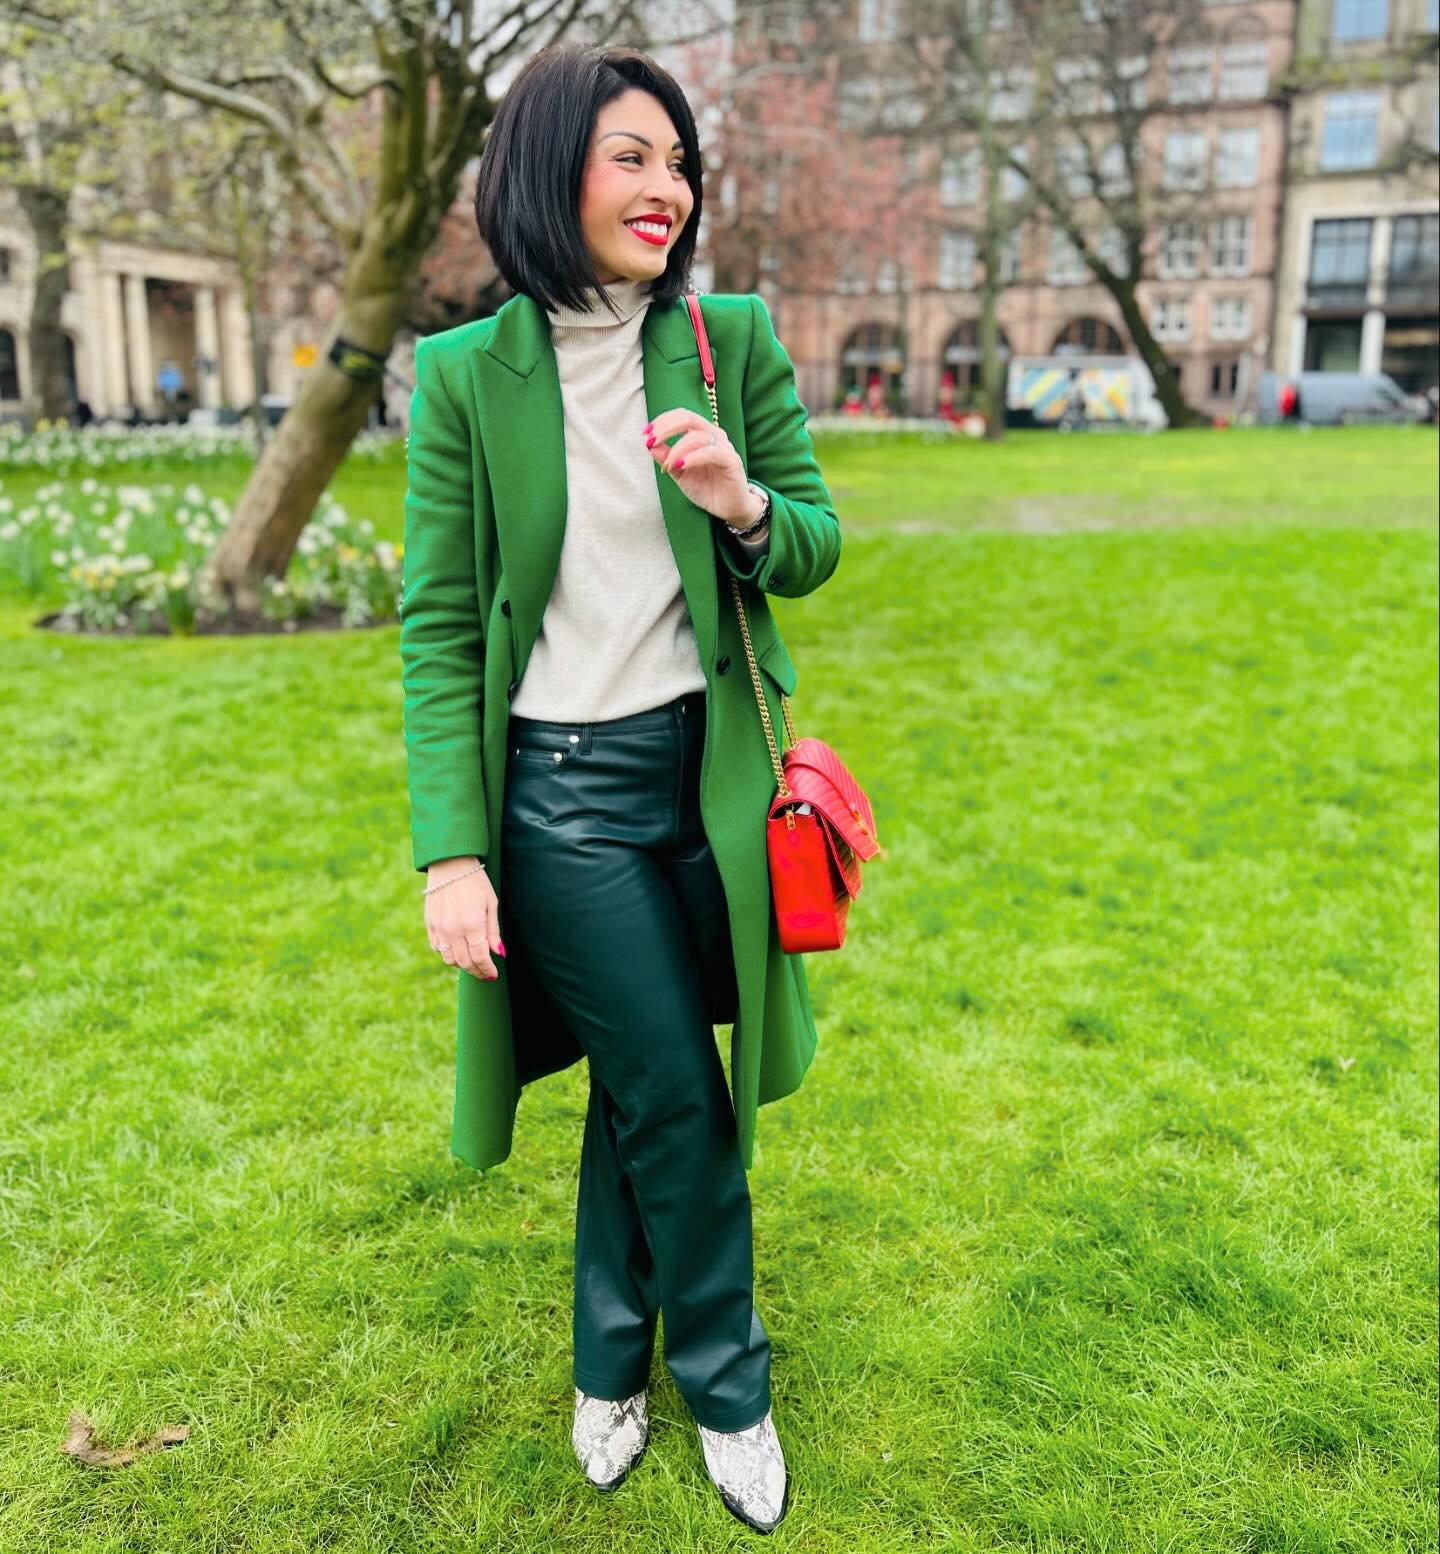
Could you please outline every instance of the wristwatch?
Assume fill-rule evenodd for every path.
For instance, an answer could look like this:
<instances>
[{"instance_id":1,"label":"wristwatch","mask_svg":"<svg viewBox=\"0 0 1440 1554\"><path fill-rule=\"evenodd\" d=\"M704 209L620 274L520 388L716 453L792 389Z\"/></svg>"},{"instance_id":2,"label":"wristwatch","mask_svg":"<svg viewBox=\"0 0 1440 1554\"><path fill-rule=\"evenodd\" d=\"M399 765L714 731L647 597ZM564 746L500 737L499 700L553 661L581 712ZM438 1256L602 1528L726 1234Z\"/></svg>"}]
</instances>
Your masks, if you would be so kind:
<instances>
[{"instance_id":1,"label":"wristwatch","mask_svg":"<svg viewBox=\"0 0 1440 1554\"><path fill-rule=\"evenodd\" d=\"M740 539L755 537L770 522L772 507L771 494L756 483L746 481L747 488L754 492L762 499L763 505L759 517L747 527L741 528L727 522L726 527Z\"/></svg>"}]
</instances>

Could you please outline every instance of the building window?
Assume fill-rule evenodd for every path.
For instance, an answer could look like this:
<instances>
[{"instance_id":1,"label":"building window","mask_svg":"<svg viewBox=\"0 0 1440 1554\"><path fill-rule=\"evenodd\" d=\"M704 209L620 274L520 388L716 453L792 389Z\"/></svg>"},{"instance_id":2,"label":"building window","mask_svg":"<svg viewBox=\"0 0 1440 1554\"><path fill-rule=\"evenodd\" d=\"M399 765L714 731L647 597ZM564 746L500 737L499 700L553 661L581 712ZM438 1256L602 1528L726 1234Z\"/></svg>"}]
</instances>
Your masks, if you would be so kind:
<instances>
[{"instance_id":1,"label":"building window","mask_svg":"<svg viewBox=\"0 0 1440 1554\"><path fill-rule=\"evenodd\" d=\"M1190 219L1162 222L1157 271L1162 279L1193 278L1199 274L1201 246L1201 235L1199 223Z\"/></svg>"},{"instance_id":2,"label":"building window","mask_svg":"<svg viewBox=\"0 0 1440 1554\"><path fill-rule=\"evenodd\" d=\"M1359 41L1383 38L1386 34L1388 23L1388 0L1334 0L1332 19L1332 37L1337 41Z\"/></svg>"},{"instance_id":3,"label":"building window","mask_svg":"<svg viewBox=\"0 0 1440 1554\"><path fill-rule=\"evenodd\" d=\"M1427 0L1425 30L1430 33L1440 32L1440 0Z\"/></svg>"},{"instance_id":4,"label":"building window","mask_svg":"<svg viewBox=\"0 0 1440 1554\"><path fill-rule=\"evenodd\" d=\"M1433 298L1440 275L1440 214L1431 212L1398 216L1394 218L1388 284L1391 293L1401 290L1414 291Z\"/></svg>"},{"instance_id":5,"label":"building window","mask_svg":"<svg viewBox=\"0 0 1440 1554\"><path fill-rule=\"evenodd\" d=\"M1232 188L1253 187L1258 185L1259 127L1236 128L1222 128L1218 133L1215 158L1214 182L1217 188Z\"/></svg>"},{"instance_id":6,"label":"building window","mask_svg":"<svg viewBox=\"0 0 1440 1554\"><path fill-rule=\"evenodd\" d=\"M1095 240L1095 250L1099 259L1113 271L1120 275L1128 275L1129 256L1126 248L1124 235L1120 228L1112 222L1102 227Z\"/></svg>"},{"instance_id":7,"label":"building window","mask_svg":"<svg viewBox=\"0 0 1440 1554\"><path fill-rule=\"evenodd\" d=\"M1209 313L1209 336L1215 340L1244 340L1250 337L1252 316L1251 299L1244 297L1222 297L1211 298Z\"/></svg>"},{"instance_id":8,"label":"building window","mask_svg":"<svg viewBox=\"0 0 1440 1554\"><path fill-rule=\"evenodd\" d=\"M1173 132L1167 134L1164 147L1163 186L1169 192L1202 190L1205 182L1206 138L1203 132Z\"/></svg>"},{"instance_id":9,"label":"building window","mask_svg":"<svg viewBox=\"0 0 1440 1554\"><path fill-rule=\"evenodd\" d=\"M1167 62L1168 82L1168 99L1173 104L1197 103L1211 100L1213 93L1214 57L1212 48L1191 46L1169 50Z\"/></svg>"},{"instance_id":10,"label":"building window","mask_svg":"<svg viewBox=\"0 0 1440 1554\"><path fill-rule=\"evenodd\" d=\"M1222 50L1219 86L1219 97L1224 100L1246 100L1264 97L1268 87L1267 43L1263 40L1228 43Z\"/></svg>"},{"instance_id":11,"label":"building window","mask_svg":"<svg viewBox=\"0 0 1440 1554\"><path fill-rule=\"evenodd\" d=\"M1107 144L1101 152L1098 161L1101 193L1107 196L1119 196L1130 192L1131 183L1123 145L1118 140Z\"/></svg>"},{"instance_id":12,"label":"building window","mask_svg":"<svg viewBox=\"0 0 1440 1554\"><path fill-rule=\"evenodd\" d=\"M979 146L972 146L946 155L942 163L941 182L941 202L948 206L972 205L978 202L980 195L980 178L981 158Z\"/></svg>"},{"instance_id":13,"label":"building window","mask_svg":"<svg viewBox=\"0 0 1440 1554\"><path fill-rule=\"evenodd\" d=\"M1050 233L1049 250L1047 264L1047 282L1056 286L1082 284L1089 276L1088 268L1078 248L1063 229L1055 228Z\"/></svg>"},{"instance_id":14,"label":"building window","mask_svg":"<svg viewBox=\"0 0 1440 1554\"><path fill-rule=\"evenodd\" d=\"M836 290L843 294L860 294L866 290L866 280L862 267L853 253L847 251L843 258L836 282Z\"/></svg>"},{"instance_id":15,"label":"building window","mask_svg":"<svg viewBox=\"0 0 1440 1554\"><path fill-rule=\"evenodd\" d=\"M1029 181L1025 174L1008 162L1002 170L1001 183L1001 195L1004 200L1012 202L1017 201L1024 197L1029 187ZM1014 148L1012 154L1014 158L1023 164L1028 164L1029 158L1028 147L1022 145Z\"/></svg>"},{"instance_id":16,"label":"building window","mask_svg":"<svg viewBox=\"0 0 1440 1554\"><path fill-rule=\"evenodd\" d=\"M894 293L899 289L900 273L898 262L893 256L886 256L879 261L876 270L875 288L878 293Z\"/></svg>"},{"instance_id":17,"label":"building window","mask_svg":"<svg viewBox=\"0 0 1440 1554\"><path fill-rule=\"evenodd\" d=\"M1066 117L1077 117L1094 114L1099 110L1101 101L1100 68L1097 61L1089 59L1060 59L1055 64L1054 77L1059 103Z\"/></svg>"},{"instance_id":18,"label":"building window","mask_svg":"<svg viewBox=\"0 0 1440 1554\"><path fill-rule=\"evenodd\" d=\"M1189 340L1191 332L1190 304L1187 298L1156 299L1151 306L1150 322L1151 332L1157 341L1173 342Z\"/></svg>"},{"instance_id":19,"label":"building window","mask_svg":"<svg viewBox=\"0 0 1440 1554\"><path fill-rule=\"evenodd\" d=\"M1372 90L1331 92L1324 97L1324 114L1319 165L1323 171L1374 168L1378 158L1378 129L1380 94Z\"/></svg>"},{"instance_id":20,"label":"building window","mask_svg":"<svg viewBox=\"0 0 1440 1554\"><path fill-rule=\"evenodd\" d=\"M1234 398L1238 390L1239 374L1239 358L1212 362L1210 376L1210 388L1211 398Z\"/></svg>"},{"instance_id":21,"label":"building window","mask_svg":"<svg viewBox=\"0 0 1440 1554\"><path fill-rule=\"evenodd\" d=\"M1367 289L1372 222L1367 218L1347 218L1315 221L1312 232L1309 283L1311 288L1352 293L1362 299Z\"/></svg>"},{"instance_id":22,"label":"building window","mask_svg":"<svg viewBox=\"0 0 1440 1554\"><path fill-rule=\"evenodd\" d=\"M1093 192L1090 170L1090 152L1086 144L1077 139L1072 138L1060 141L1056 149L1056 176L1072 197L1081 198L1088 196Z\"/></svg>"},{"instance_id":23,"label":"building window","mask_svg":"<svg viewBox=\"0 0 1440 1554\"><path fill-rule=\"evenodd\" d=\"M991 116L997 120L1019 120L1029 113L1031 107L1032 73L1026 66L992 70L990 74L991 99L990 104Z\"/></svg>"},{"instance_id":24,"label":"building window","mask_svg":"<svg viewBox=\"0 0 1440 1554\"><path fill-rule=\"evenodd\" d=\"M1146 78L1150 62L1145 54L1122 58L1116 61L1113 74L1115 78L1114 84L1118 86L1118 97L1134 110L1147 106L1148 98ZM1117 112L1117 94L1108 83L1102 90L1100 96L1100 105L1102 112L1111 113Z\"/></svg>"},{"instance_id":25,"label":"building window","mask_svg":"<svg viewBox=\"0 0 1440 1554\"><path fill-rule=\"evenodd\" d=\"M1227 215L1211 221L1209 236L1211 274L1227 276L1242 276L1250 274L1252 262L1252 218L1248 215Z\"/></svg>"},{"instance_id":26,"label":"building window","mask_svg":"<svg viewBox=\"0 0 1440 1554\"><path fill-rule=\"evenodd\" d=\"M974 288L977 247L975 234L967 231L946 231L941 234L939 261L939 287L944 290L969 290Z\"/></svg>"},{"instance_id":27,"label":"building window","mask_svg":"<svg viewBox=\"0 0 1440 1554\"><path fill-rule=\"evenodd\" d=\"M898 34L899 16L898 0L859 0L857 35L860 42L880 42L894 39Z\"/></svg>"},{"instance_id":28,"label":"building window","mask_svg":"<svg viewBox=\"0 0 1440 1554\"><path fill-rule=\"evenodd\" d=\"M863 132L904 127L918 122L922 109L914 82L905 78L864 75L840 80L836 88L836 116L843 126Z\"/></svg>"}]
</instances>

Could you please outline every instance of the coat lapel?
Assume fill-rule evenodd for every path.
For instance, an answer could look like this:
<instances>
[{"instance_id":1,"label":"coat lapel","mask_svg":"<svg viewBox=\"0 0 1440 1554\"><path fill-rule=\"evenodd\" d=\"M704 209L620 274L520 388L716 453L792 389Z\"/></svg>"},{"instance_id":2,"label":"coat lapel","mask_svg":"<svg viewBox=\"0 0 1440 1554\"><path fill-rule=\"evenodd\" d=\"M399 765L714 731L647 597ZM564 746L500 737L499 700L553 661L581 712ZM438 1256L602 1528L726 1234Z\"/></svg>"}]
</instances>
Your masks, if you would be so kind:
<instances>
[{"instance_id":1,"label":"coat lapel","mask_svg":"<svg viewBox=\"0 0 1440 1554\"><path fill-rule=\"evenodd\" d=\"M522 676L553 587L564 535L568 502L563 409L556 360L544 311L531 297L519 292L498 309L487 342L469 358L470 380L494 502L494 517L505 596L509 599L516 679ZM713 516L686 498L674 479L654 467L662 513L696 635L698 654L709 677L716 653L718 587ZM709 408L692 324L683 298L668 306L650 305L641 332L643 379L648 416L677 406L692 409L709 421ZM727 367L723 350L712 338L711 347L717 378Z\"/></svg>"}]
</instances>

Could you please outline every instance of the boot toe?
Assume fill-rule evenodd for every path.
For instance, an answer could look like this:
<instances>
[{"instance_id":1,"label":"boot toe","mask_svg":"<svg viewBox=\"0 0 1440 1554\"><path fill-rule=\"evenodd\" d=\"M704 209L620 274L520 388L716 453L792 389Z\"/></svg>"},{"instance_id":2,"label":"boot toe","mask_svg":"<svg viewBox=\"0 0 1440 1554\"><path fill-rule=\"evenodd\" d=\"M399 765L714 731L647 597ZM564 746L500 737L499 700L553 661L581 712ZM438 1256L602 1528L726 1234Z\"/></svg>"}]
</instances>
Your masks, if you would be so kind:
<instances>
[{"instance_id":1,"label":"boot toe","mask_svg":"<svg viewBox=\"0 0 1440 1554\"><path fill-rule=\"evenodd\" d=\"M575 1414L571 1438L578 1461L590 1482L599 1490L608 1491L618 1487L639 1460L648 1441L647 1398L644 1390L627 1399L614 1401L592 1397L577 1387L575 1391Z\"/></svg>"},{"instance_id":2,"label":"boot toe","mask_svg":"<svg viewBox=\"0 0 1440 1554\"><path fill-rule=\"evenodd\" d=\"M736 1432L720 1432L698 1426L706 1468L728 1510L756 1531L769 1532L782 1521L788 1508L789 1487L784 1458L770 1411L755 1425Z\"/></svg>"}]
</instances>

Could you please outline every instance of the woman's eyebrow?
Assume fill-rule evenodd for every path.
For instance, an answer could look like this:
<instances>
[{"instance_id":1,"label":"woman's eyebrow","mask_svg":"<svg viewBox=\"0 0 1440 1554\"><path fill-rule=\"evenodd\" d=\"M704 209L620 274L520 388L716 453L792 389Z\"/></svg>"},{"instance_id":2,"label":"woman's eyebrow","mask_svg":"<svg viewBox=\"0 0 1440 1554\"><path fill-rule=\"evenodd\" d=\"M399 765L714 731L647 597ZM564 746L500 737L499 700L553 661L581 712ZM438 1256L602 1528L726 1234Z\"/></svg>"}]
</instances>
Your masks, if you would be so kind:
<instances>
[{"instance_id":1,"label":"woman's eyebrow","mask_svg":"<svg viewBox=\"0 0 1440 1554\"><path fill-rule=\"evenodd\" d=\"M605 133L599 137L599 141L615 135L624 135L639 141L647 147L653 149L653 142L647 138L635 132L618 130ZM672 150L683 149L683 142L678 139L672 145Z\"/></svg>"}]
</instances>

